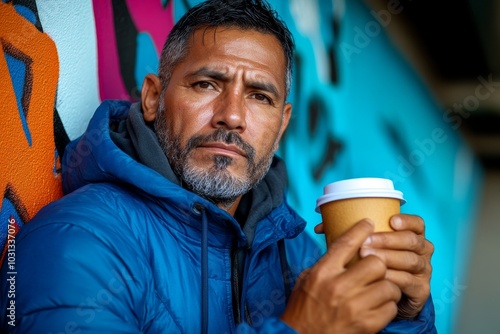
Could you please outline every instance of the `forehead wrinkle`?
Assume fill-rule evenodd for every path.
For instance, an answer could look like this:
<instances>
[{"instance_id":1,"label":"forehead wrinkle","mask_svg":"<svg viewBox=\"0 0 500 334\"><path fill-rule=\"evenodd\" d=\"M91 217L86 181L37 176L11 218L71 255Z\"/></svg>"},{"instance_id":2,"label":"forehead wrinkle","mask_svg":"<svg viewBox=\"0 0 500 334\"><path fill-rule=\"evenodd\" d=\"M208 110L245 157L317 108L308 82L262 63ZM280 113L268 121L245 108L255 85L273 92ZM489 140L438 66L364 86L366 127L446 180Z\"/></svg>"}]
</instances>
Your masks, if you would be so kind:
<instances>
[{"instance_id":1,"label":"forehead wrinkle","mask_svg":"<svg viewBox=\"0 0 500 334\"><path fill-rule=\"evenodd\" d=\"M190 75L195 76L200 76L205 77L212 78L223 81L228 81L229 77L227 69L223 70L207 67L209 66L203 66L197 69L196 69L190 73Z\"/></svg>"}]
</instances>

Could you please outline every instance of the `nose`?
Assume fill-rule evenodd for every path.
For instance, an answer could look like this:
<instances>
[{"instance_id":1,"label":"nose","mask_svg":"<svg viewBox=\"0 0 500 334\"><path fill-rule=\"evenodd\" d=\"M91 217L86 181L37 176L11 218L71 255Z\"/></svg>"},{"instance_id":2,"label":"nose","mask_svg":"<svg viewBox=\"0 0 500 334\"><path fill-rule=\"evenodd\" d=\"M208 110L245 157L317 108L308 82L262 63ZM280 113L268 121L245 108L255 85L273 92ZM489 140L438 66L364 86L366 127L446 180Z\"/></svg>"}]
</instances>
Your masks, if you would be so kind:
<instances>
[{"instance_id":1,"label":"nose","mask_svg":"<svg viewBox=\"0 0 500 334\"><path fill-rule=\"evenodd\" d=\"M216 128L224 127L228 130L243 132L246 128L246 108L247 108L243 94L237 90L230 91L226 91L218 97L212 119L212 125Z\"/></svg>"}]
</instances>

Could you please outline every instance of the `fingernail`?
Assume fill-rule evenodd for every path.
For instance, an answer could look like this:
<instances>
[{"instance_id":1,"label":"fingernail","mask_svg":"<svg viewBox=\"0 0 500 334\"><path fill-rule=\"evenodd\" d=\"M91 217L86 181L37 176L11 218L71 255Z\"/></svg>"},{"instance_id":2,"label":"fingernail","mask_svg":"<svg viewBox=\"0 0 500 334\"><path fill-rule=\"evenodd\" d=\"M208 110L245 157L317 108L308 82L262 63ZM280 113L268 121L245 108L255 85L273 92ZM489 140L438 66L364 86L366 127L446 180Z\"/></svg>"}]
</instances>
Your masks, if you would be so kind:
<instances>
[{"instance_id":1,"label":"fingernail","mask_svg":"<svg viewBox=\"0 0 500 334\"><path fill-rule=\"evenodd\" d=\"M365 241L364 241L362 245L364 246L369 245L372 243L372 237L370 236L368 236Z\"/></svg>"},{"instance_id":2,"label":"fingernail","mask_svg":"<svg viewBox=\"0 0 500 334\"><path fill-rule=\"evenodd\" d=\"M370 248L363 248L361 249L360 249L359 253L361 257L366 257L366 256L374 254L374 250Z\"/></svg>"},{"instance_id":3,"label":"fingernail","mask_svg":"<svg viewBox=\"0 0 500 334\"><path fill-rule=\"evenodd\" d=\"M393 228L397 229L401 228L402 224L402 219L398 216L394 216L391 220L391 224Z\"/></svg>"},{"instance_id":4,"label":"fingernail","mask_svg":"<svg viewBox=\"0 0 500 334\"><path fill-rule=\"evenodd\" d=\"M374 226L374 222L370 219L369 218L365 218L364 221L368 223L372 226Z\"/></svg>"}]
</instances>

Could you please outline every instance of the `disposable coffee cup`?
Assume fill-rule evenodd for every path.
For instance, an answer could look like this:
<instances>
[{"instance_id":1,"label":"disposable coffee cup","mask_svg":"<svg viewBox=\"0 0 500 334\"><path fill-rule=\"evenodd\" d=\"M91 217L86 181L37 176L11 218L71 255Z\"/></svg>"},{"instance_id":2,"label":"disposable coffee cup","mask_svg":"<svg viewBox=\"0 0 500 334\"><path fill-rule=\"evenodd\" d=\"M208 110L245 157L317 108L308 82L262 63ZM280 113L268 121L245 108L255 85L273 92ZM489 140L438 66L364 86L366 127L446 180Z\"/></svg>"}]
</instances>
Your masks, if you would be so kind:
<instances>
[{"instance_id":1,"label":"disposable coffee cup","mask_svg":"<svg viewBox=\"0 0 500 334\"><path fill-rule=\"evenodd\" d=\"M325 186L323 195L317 199L316 207L316 211L322 214L324 231L326 239L327 246L356 223L365 218L371 219L374 223L375 227L374 232L380 232L393 231L389 223L390 218L394 215L400 213L400 206L406 202L401 191L395 190L392 180L381 178L355 178L334 182ZM358 254L350 264L359 260Z\"/></svg>"}]
</instances>

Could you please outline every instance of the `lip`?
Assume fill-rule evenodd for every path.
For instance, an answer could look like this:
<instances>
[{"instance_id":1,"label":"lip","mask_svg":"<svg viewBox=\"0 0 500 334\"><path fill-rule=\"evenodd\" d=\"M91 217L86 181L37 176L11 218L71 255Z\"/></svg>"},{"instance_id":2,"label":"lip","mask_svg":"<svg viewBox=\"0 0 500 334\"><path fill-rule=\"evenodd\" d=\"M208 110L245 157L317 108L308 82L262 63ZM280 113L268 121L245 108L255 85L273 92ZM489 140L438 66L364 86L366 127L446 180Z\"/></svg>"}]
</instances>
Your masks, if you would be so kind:
<instances>
[{"instance_id":1,"label":"lip","mask_svg":"<svg viewBox=\"0 0 500 334\"><path fill-rule=\"evenodd\" d=\"M219 142L213 142L211 143L205 143L199 146L199 148L201 148L213 150L225 155L239 155L245 157L247 157L246 153L238 147L234 145L227 144Z\"/></svg>"}]
</instances>

